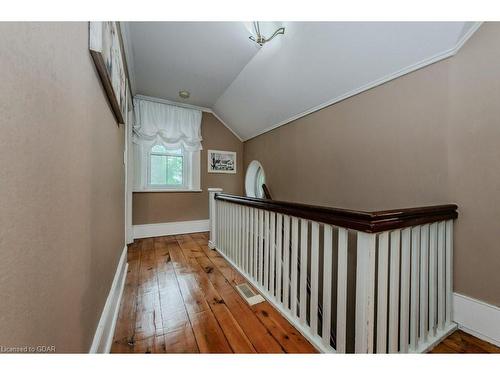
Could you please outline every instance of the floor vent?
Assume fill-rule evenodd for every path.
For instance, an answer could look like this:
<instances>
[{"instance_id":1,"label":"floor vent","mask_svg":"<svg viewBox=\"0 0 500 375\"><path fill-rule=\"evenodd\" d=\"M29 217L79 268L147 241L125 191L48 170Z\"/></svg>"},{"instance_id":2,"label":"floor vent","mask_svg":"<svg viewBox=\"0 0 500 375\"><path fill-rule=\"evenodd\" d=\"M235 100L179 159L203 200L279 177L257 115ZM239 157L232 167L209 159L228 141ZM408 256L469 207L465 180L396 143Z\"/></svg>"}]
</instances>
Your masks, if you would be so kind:
<instances>
[{"instance_id":1,"label":"floor vent","mask_svg":"<svg viewBox=\"0 0 500 375\"><path fill-rule=\"evenodd\" d=\"M256 294L250 287L247 283L243 283L243 284L236 285L236 289L249 305L254 305L265 301L265 300L260 294Z\"/></svg>"}]
</instances>

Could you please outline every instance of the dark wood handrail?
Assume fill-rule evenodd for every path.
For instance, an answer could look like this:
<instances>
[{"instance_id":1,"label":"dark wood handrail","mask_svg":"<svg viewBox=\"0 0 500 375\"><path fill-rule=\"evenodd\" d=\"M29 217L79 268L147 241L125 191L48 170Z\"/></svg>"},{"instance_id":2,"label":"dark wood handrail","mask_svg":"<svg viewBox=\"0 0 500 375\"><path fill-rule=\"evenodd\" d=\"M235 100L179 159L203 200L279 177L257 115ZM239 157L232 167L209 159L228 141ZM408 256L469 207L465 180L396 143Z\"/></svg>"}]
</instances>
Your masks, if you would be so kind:
<instances>
[{"instance_id":1,"label":"dark wood handrail","mask_svg":"<svg viewBox=\"0 0 500 375\"><path fill-rule=\"evenodd\" d=\"M216 193L214 199L228 202L298 217L357 230L369 233L373 233L417 225L445 220L456 219L458 216L456 204L451 204L377 211L370 212L310 205L298 203L246 197L221 193Z\"/></svg>"}]
</instances>

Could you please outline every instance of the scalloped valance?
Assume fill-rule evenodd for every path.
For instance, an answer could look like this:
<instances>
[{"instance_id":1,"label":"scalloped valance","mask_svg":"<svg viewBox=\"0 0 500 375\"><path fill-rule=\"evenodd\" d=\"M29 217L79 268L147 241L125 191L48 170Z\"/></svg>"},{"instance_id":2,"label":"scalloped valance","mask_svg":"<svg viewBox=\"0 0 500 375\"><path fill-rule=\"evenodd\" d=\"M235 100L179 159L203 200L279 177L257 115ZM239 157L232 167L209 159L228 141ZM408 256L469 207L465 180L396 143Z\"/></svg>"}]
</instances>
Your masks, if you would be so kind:
<instances>
[{"instance_id":1,"label":"scalloped valance","mask_svg":"<svg viewBox=\"0 0 500 375\"><path fill-rule=\"evenodd\" d=\"M135 106L136 122L134 126L134 141L142 141L149 143L161 143L170 148L175 148L183 146L187 151L198 151L202 149L201 124L202 112L199 110L187 108L135 98L134 101Z\"/></svg>"}]
</instances>

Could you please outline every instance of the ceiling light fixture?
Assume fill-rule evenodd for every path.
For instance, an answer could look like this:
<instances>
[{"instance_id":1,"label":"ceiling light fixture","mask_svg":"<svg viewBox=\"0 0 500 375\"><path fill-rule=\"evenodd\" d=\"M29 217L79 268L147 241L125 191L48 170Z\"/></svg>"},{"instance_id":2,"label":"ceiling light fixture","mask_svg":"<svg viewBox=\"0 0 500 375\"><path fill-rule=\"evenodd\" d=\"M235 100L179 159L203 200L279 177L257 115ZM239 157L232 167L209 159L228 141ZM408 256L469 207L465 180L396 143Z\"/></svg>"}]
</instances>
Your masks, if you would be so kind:
<instances>
[{"instance_id":1,"label":"ceiling light fixture","mask_svg":"<svg viewBox=\"0 0 500 375\"><path fill-rule=\"evenodd\" d=\"M285 28L283 27L278 28L271 36L271 37L267 38L263 35L261 34L259 22L257 21L253 23L253 27L255 35L250 36L249 39L255 42L261 46L270 41L276 36L281 34L281 35L285 33Z\"/></svg>"},{"instance_id":2,"label":"ceiling light fixture","mask_svg":"<svg viewBox=\"0 0 500 375\"><path fill-rule=\"evenodd\" d=\"M183 99L188 99L190 96L190 92L186 90L183 90L179 91L179 97Z\"/></svg>"}]
</instances>

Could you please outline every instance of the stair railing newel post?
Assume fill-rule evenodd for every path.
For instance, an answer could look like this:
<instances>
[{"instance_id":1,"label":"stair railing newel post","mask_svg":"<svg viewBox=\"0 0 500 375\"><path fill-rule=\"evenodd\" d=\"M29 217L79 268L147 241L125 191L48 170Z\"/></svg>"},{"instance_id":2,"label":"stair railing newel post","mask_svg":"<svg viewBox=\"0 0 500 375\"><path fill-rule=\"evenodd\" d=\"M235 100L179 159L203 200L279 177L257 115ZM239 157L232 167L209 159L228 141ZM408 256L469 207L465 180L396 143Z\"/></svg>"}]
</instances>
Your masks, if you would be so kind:
<instances>
[{"instance_id":1,"label":"stair railing newel post","mask_svg":"<svg viewBox=\"0 0 500 375\"><path fill-rule=\"evenodd\" d=\"M215 194L218 193L223 192L223 188L208 188L209 196L209 240L208 245L210 249L215 249L217 245L217 203L215 199Z\"/></svg>"}]
</instances>

